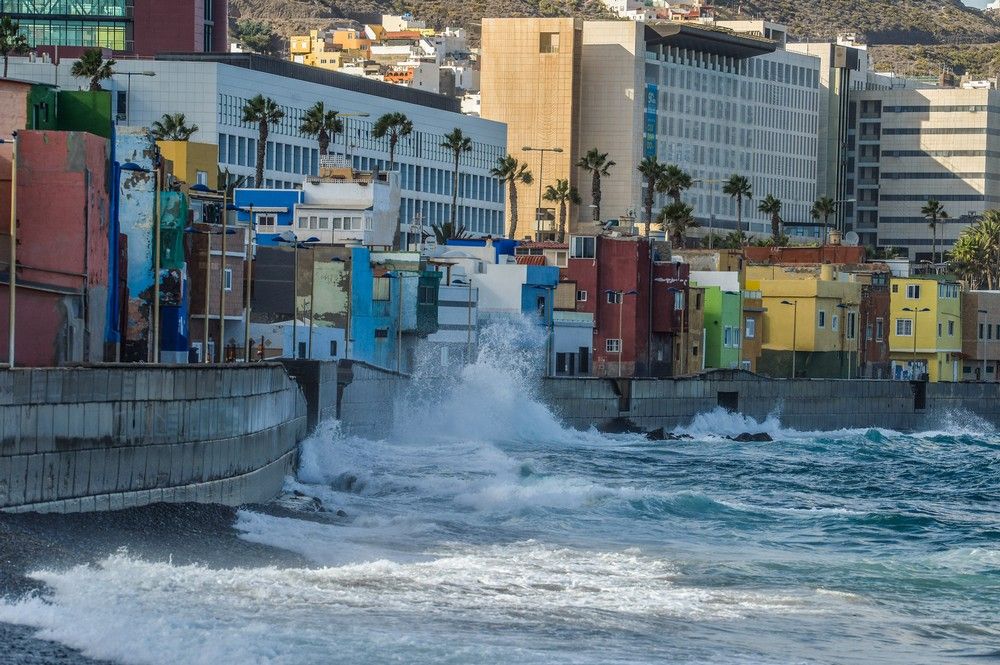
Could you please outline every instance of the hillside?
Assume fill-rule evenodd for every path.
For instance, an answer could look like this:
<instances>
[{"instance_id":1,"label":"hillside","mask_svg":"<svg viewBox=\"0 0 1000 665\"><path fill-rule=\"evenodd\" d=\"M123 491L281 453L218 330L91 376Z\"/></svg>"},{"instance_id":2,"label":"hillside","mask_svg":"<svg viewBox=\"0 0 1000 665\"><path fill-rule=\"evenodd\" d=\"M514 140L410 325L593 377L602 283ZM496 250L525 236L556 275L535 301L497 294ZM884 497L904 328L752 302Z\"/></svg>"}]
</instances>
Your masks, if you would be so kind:
<instances>
[{"instance_id":1,"label":"hillside","mask_svg":"<svg viewBox=\"0 0 1000 665\"><path fill-rule=\"evenodd\" d=\"M968 75L974 78L987 78L997 76L1000 71L1000 42L988 44L911 46L884 45L872 47L870 51L875 68L879 71L891 71L910 76L937 76L946 68L958 75Z\"/></svg>"},{"instance_id":2,"label":"hillside","mask_svg":"<svg viewBox=\"0 0 1000 665\"><path fill-rule=\"evenodd\" d=\"M522 16L578 16L588 18L612 18L600 0L354 0L348 2L339 0L231 0L231 13L234 19L249 18L267 20L279 35L286 36L311 28L321 28L330 24L331 20L342 18L377 21L378 15L408 12L435 27L462 26L467 28L474 39L478 33L480 19L485 16L517 17Z\"/></svg>"}]
</instances>

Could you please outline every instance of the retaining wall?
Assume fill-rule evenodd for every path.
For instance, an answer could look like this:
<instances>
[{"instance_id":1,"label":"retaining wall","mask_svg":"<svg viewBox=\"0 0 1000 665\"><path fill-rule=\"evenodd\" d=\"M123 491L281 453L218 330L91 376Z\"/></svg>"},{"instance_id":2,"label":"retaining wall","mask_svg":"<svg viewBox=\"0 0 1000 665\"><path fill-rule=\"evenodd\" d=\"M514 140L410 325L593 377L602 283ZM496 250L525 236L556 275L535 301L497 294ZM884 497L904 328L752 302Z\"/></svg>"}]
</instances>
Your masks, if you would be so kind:
<instances>
[{"instance_id":1,"label":"retaining wall","mask_svg":"<svg viewBox=\"0 0 1000 665\"><path fill-rule=\"evenodd\" d=\"M918 431L937 428L950 414L959 418L973 413L995 426L1000 425L1000 383L929 383L880 380L795 379L772 379L741 371L721 370L693 378L659 379L600 379L596 378L544 379L540 396L567 425L580 429L595 426L606 429L636 428L648 431L662 427L668 430L691 423L694 416L722 406L760 420L774 413L786 427L805 430L826 430L857 427L882 427L903 431Z\"/></svg>"},{"instance_id":2,"label":"retaining wall","mask_svg":"<svg viewBox=\"0 0 1000 665\"><path fill-rule=\"evenodd\" d=\"M394 428L396 411L410 385L409 376L355 361L339 361L337 415L343 431L353 435L371 438L382 438Z\"/></svg>"},{"instance_id":3,"label":"retaining wall","mask_svg":"<svg viewBox=\"0 0 1000 665\"><path fill-rule=\"evenodd\" d=\"M307 433L306 403L301 391L279 364L264 363L245 366L105 366L88 368L17 369L0 373L0 509L19 511L48 511L69 512L119 508L163 501L213 502L231 505L268 500L279 493L284 476L294 470L298 443Z\"/></svg>"}]
</instances>

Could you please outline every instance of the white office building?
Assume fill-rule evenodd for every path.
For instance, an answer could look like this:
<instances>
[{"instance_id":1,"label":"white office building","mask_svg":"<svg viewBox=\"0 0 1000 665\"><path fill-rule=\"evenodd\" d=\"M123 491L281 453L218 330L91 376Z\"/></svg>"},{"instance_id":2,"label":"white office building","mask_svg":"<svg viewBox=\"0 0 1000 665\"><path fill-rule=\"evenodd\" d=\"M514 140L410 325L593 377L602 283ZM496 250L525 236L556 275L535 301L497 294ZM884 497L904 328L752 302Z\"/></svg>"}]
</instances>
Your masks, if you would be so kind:
<instances>
[{"instance_id":1,"label":"white office building","mask_svg":"<svg viewBox=\"0 0 1000 665\"><path fill-rule=\"evenodd\" d=\"M358 171L388 170L388 139L375 139L370 132L377 118L387 112L403 112L414 124L413 134L400 140L395 155L401 190L399 213L401 223L429 225L449 221L452 203L453 154L441 146L444 135L457 128L472 139L473 150L461 155L456 219L475 235L501 235L504 231L504 193L502 184L489 171L506 152L506 125L461 114L459 100L253 54L164 55L155 60L120 60L115 67L116 75L104 86L113 91L115 110L122 125L148 126L166 113L184 113L188 123L200 127L195 140L219 145L219 168L254 182L257 127L242 121L242 107L257 93L275 100L286 115L272 129L267 143L264 188L300 188L305 177L318 175L319 153L316 139L298 131L305 111L318 101L343 114L345 129L330 146L331 153L348 157ZM10 77L70 87L83 87L87 82L70 76L73 60L64 60L58 65L21 58L10 61Z\"/></svg>"}]
</instances>

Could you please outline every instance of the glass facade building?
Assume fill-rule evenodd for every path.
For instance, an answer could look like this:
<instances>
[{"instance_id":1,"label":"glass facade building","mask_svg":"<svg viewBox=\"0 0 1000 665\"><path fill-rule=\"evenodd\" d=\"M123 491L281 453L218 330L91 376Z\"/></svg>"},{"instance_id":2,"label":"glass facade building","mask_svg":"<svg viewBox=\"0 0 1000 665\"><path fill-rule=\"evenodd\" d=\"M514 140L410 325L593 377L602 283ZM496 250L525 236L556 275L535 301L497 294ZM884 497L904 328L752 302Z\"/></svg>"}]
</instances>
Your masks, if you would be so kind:
<instances>
[{"instance_id":1,"label":"glass facade building","mask_svg":"<svg viewBox=\"0 0 1000 665\"><path fill-rule=\"evenodd\" d=\"M19 22L22 31L31 46L47 45L97 47L123 51L132 51L132 0L0 0L0 15L7 15Z\"/></svg>"}]
</instances>

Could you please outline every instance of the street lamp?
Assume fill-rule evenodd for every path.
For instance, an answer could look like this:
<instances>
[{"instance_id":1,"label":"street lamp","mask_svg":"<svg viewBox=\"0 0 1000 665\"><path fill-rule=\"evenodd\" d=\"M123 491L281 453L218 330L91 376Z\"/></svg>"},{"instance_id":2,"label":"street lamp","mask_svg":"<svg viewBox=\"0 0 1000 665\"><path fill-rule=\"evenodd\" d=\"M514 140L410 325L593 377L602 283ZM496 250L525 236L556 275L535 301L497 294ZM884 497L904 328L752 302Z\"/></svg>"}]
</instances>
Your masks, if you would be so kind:
<instances>
[{"instance_id":1,"label":"street lamp","mask_svg":"<svg viewBox=\"0 0 1000 665\"><path fill-rule=\"evenodd\" d=\"M521 151L528 152L540 152L539 176L538 183L539 183L537 204L536 209L536 232L540 231L542 190L543 185L544 161L545 152L562 153L564 149L557 147L541 147L523 146Z\"/></svg>"},{"instance_id":2,"label":"street lamp","mask_svg":"<svg viewBox=\"0 0 1000 665\"><path fill-rule=\"evenodd\" d=\"M844 337L847 337L848 331L855 340L856 338L856 334L850 319L851 309L854 305L850 303L839 303L835 306L840 309L844 310L843 333ZM851 379L851 366L853 363L851 356L851 350L847 350L848 355L847 372L847 379Z\"/></svg>"},{"instance_id":3,"label":"street lamp","mask_svg":"<svg viewBox=\"0 0 1000 665\"><path fill-rule=\"evenodd\" d=\"M904 307L901 311L914 313L913 327L912 329L913 335L913 358L911 364L911 374L912 378L916 379L917 341L917 332L918 314L931 311L929 307L919 308Z\"/></svg>"},{"instance_id":4,"label":"street lamp","mask_svg":"<svg viewBox=\"0 0 1000 665\"><path fill-rule=\"evenodd\" d=\"M130 98L131 77L136 76L156 77L156 72L152 71L142 71L140 72L115 72L114 75L119 76L125 76L127 79L126 106L126 123L130 120L131 109Z\"/></svg>"},{"instance_id":5,"label":"street lamp","mask_svg":"<svg viewBox=\"0 0 1000 665\"><path fill-rule=\"evenodd\" d=\"M147 169L131 161L121 165L120 170L141 173L152 173L154 177L154 215L153 219L154 235L153 259L154 263L153 271L154 277L152 332L152 347L151 362L158 363L160 356L160 332L159 328L160 310L160 271L161 267L160 260L161 235L160 220L160 170L156 165L151 169Z\"/></svg>"},{"instance_id":6,"label":"street lamp","mask_svg":"<svg viewBox=\"0 0 1000 665\"><path fill-rule=\"evenodd\" d=\"M791 378L795 378L796 374L797 330L797 300L794 301L782 300L780 304L793 306L793 325L792 374Z\"/></svg>"},{"instance_id":7,"label":"street lamp","mask_svg":"<svg viewBox=\"0 0 1000 665\"><path fill-rule=\"evenodd\" d=\"M985 335L977 335L978 341L977 345L982 355L982 362L981 377L984 382L986 379L986 354ZM977 314L983 314L983 322L979 325L983 327L990 325L987 318L988 311L984 309L977 309Z\"/></svg>"},{"instance_id":8,"label":"street lamp","mask_svg":"<svg viewBox=\"0 0 1000 665\"><path fill-rule=\"evenodd\" d=\"M17 183L18 161L18 136L15 131L9 139L0 139L0 144L12 144L11 171L11 196L9 230L9 239L10 243L9 252L8 281L8 364L10 369L15 368L16 280L17 213Z\"/></svg>"},{"instance_id":9,"label":"street lamp","mask_svg":"<svg viewBox=\"0 0 1000 665\"><path fill-rule=\"evenodd\" d=\"M292 245L293 251L293 306L292 310L293 318L292 359L298 357L297 338L297 321L298 317L297 298L298 258L297 257L298 249L303 248L310 248L312 244L316 243L320 241L319 237L312 236L301 241L294 233L289 231L275 237L275 241L280 243Z\"/></svg>"},{"instance_id":10,"label":"street lamp","mask_svg":"<svg viewBox=\"0 0 1000 665\"><path fill-rule=\"evenodd\" d=\"M351 145L350 140L349 126L350 118L365 118L370 116L370 114L366 112L353 112L351 113L336 113L337 117L345 119L344 125L345 147L345 157L348 161L350 166L353 168L353 163L351 162L350 149Z\"/></svg>"},{"instance_id":11,"label":"street lamp","mask_svg":"<svg viewBox=\"0 0 1000 665\"><path fill-rule=\"evenodd\" d=\"M625 291L607 290L606 295L615 295L615 300L619 307L618 345L618 378L622 378L623 350L623 316L624 296L629 295L634 296L638 296L638 290L633 290Z\"/></svg>"},{"instance_id":12,"label":"street lamp","mask_svg":"<svg viewBox=\"0 0 1000 665\"><path fill-rule=\"evenodd\" d=\"M205 252L205 281L203 289L204 305L204 317L203 334L202 355L201 362L206 364L211 361L208 353L209 343L210 312L209 297L211 274L210 270L211 258L211 235L219 235L234 234L236 230L228 229L224 231L204 230L193 227L184 228L185 233L204 236L206 245ZM220 330L219 344L222 345L221 330ZM224 266L226 256L222 255L222 261Z\"/></svg>"}]
</instances>

